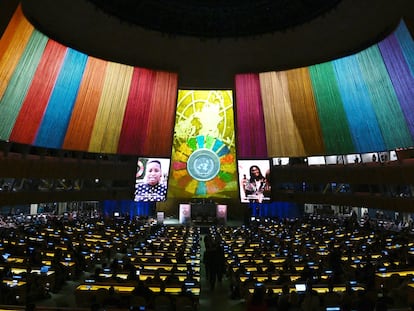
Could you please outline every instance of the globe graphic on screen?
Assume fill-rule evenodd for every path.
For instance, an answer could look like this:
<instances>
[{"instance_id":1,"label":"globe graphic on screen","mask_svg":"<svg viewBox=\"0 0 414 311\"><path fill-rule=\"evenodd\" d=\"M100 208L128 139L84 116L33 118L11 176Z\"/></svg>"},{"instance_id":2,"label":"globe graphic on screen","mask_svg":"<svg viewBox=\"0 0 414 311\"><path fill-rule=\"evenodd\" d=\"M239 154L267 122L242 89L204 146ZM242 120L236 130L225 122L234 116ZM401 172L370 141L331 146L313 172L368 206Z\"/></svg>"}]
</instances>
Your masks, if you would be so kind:
<instances>
[{"instance_id":1,"label":"globe graphic on screen","mask_svg":"<svg viewBox=\"0 0 414 311\"><path fill-rule=\"evenodd\" d=\"M217 176L220 170L220 160L217 154L213 151L209 149L201 148L203 149L198 149L193 152L189 157L187 163L187 170L190 176L199 181L207 181L212 179Z\"/></svg>"}]
</instances>

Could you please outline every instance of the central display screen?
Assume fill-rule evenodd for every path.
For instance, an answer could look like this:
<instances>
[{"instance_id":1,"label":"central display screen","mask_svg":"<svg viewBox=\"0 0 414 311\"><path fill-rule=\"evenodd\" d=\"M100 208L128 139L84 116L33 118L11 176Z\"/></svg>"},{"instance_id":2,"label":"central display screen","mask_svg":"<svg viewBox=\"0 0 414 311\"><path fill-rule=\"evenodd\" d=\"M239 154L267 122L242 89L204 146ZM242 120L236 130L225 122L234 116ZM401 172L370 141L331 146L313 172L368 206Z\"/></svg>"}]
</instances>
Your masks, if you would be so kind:
<instances>
[{"instance_id":1,"label":"central display screen","mask_svg":"<svg viewBox=\"0 0 414 311\"><path fill-rule=\"evenodd\" d=\"M205 91L179 90L178 94L173 144L171 168L171 177L169 181L169 197L190 199L197 198L237 198L237 175L235 141L233 101L232 91Z\"/></svg>"}]
</instances>

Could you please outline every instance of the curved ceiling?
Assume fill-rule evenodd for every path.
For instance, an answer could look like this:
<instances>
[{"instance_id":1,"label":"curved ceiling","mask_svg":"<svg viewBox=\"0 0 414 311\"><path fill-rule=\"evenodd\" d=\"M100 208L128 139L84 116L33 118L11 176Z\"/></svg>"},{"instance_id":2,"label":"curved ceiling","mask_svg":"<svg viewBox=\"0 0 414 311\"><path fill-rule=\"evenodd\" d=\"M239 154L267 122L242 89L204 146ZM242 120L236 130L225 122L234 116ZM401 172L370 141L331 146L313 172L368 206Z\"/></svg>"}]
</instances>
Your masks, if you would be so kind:
<instances>
[{"instance_id":1,"label":"curved ceiling","mask_svg":"<svg viewBox=\"0 0 414 311\"><path fill-rule=\"evenodd\" d=\"M240 37L264 34L282 30L307 22L335 7L341 0L229 0L224 1L204 0L86 0L92 3L99 9L126 22L170 35L184 35L202 38Z\"/></svg>"},{"instance_id":2,"label":"curved ceiling","mask_svg":"<svg viewBox=\"0 0 414 311\"><path fill-rule=\"evenodd\" d=\"M23 10L26 16L39 30L55 40L92 56L140 67L177 72L179 76L179 87L202 89L213 88L224 89L233 87L234 75L239 73L281 70L309 65L326 61L358 51L380 40L394 29L406 12L413 12L413 0L354 0L330 1L338 4L333 7L321 6L319 16L310 15L306 22L302 20L271 29L270 34L254 31L252 36L241 32L239 36L185 34L178 32L174 34L145 28L130 21L126 22L96 7L92 2L98 0L22 0ZM311 0L280 0L276 3L305 3L310 6ZM215 10L218 1L197 0L198 4L203 2ZM133 0L138 3L150 2L167 3L169 0ZM189 4L191 1L170 0L174 5L180 2ZM113 0L102 0L101 3L116 2ZM255 1L242 0L238 2L246 3ZM320 0L315 2L322 4L327 2ZM132 0L121 0L127 2Z\"/></svg>"}]
</instances>

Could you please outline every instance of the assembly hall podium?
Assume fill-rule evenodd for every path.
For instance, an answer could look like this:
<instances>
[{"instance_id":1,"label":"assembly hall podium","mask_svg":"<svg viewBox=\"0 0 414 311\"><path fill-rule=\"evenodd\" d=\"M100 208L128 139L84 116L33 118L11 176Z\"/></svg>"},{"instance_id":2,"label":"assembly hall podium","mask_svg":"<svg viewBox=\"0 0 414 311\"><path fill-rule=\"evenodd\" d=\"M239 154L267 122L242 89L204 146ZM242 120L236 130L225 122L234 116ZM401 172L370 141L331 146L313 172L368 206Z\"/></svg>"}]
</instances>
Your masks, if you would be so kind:
<instances>
[{"instance_id":1,"label":"assembly hall podium","mask_svg":"<svg viewBox=\"0 0 414 311\"><path fill-rule=\"evenodd\" d=\"M223 204L217 204L216 202L208 201L197 201L195 202L187 203L183 203L179 204L179 222L182 224L196 223L219 224L225 224L227 220L227 205Z\"/></svg>"}]
</instances>

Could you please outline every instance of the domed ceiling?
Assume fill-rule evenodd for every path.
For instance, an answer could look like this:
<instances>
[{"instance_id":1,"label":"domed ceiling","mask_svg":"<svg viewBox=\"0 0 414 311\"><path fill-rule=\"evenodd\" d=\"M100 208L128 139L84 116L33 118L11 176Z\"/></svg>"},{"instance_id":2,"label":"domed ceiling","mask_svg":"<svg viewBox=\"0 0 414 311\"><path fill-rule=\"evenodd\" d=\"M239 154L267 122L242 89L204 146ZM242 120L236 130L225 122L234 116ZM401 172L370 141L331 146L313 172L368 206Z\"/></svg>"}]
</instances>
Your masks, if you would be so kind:
<instances>
[{"instance_id":1,"label":"domed ceiling","mask_svg":"<svg viewBox=\"0 0 414 311\"><path fill-rule=\"evenodd\" d=\"M211 0L22 0L23 10L26 16L39 30L55 40L89 55L134 66L178 72L180 88L233 88L235 73L261 72L301 67L334 59L363 49L378 41L394 30L403 16L413 11L413 0L238 0L217 1Z\"/></svg>"},{"instance_id":2,"label":"domed ceiling","mask_svg":"<svg viewBox=\"0 0 414 311\"><path fill-rule=\"evenodd\" d=\"M257 35L286 29L308 21L334 8L342 0L258 0L254 1L248 0L231 1L198 0L192 1L184 0L87 0L106 13L117 17L124 21L149 29L172 35L186 35L204 38L236 37Z\"/></svg>"}]
</instances>

